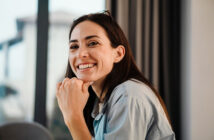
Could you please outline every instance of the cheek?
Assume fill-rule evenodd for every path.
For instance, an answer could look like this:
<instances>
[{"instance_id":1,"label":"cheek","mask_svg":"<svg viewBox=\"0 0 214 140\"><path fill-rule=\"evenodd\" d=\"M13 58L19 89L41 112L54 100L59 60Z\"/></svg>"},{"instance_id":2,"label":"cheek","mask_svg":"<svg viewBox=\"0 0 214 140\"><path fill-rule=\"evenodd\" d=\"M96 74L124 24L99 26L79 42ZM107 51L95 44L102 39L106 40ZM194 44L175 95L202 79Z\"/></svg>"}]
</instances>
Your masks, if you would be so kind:
<instances>
[{"instance_id":1,"label":"cheek","mask_svg":"<svg viewBox=\"0 0 214 140\"><path fill-rule=\"evenodd\" d=\"M111 71L113 67L114 63L113 58L111 55L103 55L101 59L99 60L102 60L103 67L105 71Z\"/></svg>"},{"instance_id":2,"label":"cheek","mask_svg":"<svg viewBox=\"0 0 214 140\"><path fill-rule=\"evenodd\" d=\"M99 52L103 52L102 53L101 55L100 53L96 55L100 57L98 59L103 61L103 63L102 61L103 65L111 68L113 66L114 62L114 56L112 51L110 50L103 50Z\"/></svg>"}]
</instances>

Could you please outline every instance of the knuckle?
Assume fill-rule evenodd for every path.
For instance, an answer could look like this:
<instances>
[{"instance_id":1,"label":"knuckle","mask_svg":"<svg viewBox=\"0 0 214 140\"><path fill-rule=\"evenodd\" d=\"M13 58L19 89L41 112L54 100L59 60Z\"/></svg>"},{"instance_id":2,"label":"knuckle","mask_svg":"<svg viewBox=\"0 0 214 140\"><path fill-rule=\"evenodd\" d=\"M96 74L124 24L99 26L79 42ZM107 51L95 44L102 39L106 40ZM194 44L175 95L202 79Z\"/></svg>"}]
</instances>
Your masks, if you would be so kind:
<instances>
[{"instance_id":1,"label":"knuckle","mask_svg":"<svg viewBox=\"0 0 214 140\"><path fill-rule=\"evenodd\" d=\"M69 80L69 78L67 77L63 80Z\"/></svg>"},{"instance_id":2,"label":"knuckle","mask_svg":"<svg viewBox=\"0 0 214 140\"><path fill-rule=\"evenodd\" d=\"M57 89L59 89L62 83L63 82L58 82L57 85Z\"/></svg>"},{"instance_id":3,"label":"knuckle","mask_svg":"<svg viewBox=\"0 0 214 140\"><path fill-rule=\"evenodd\" d=\"M77 80L76 77L71 78L70 80L72 84L76 83Z\"/></svg>"},{"instance_id":4,"label":"knuckle","mask_svg":"<svg viewBox=\"0 0 214 140\"><path fill-rule=\"evenodd\" d=\"M67 83L65 82L69 80L70 79L66 77L63 81L63 83Z\"/></svg>"},{"instance_id":5,"label":"knuckle","mask_svg":"<svg viewBox=\"0 0 214 140\"><path fill-rule=\"evenodd\" d=\"M82 86L83 82L83 81L78 79L75 77L74 77L70 79L71 82L70 83L75 86L80 87L78 86Z\"/></svg>"}]
</instances>

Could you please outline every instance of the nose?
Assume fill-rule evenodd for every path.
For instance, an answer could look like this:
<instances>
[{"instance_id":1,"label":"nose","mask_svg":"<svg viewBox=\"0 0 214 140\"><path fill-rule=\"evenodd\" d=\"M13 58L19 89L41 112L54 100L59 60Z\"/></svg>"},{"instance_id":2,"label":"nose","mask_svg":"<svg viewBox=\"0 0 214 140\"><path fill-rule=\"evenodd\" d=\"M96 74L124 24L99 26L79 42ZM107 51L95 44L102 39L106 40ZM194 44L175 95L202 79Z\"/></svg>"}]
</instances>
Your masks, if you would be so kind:
<instances>
[{"instance_id":1,"label":"nose","mask_svg":"<svg viewBox=\"0 0 214 140\"><path fill-rule=\"evenodd\" d=\"M89 56L89 55L88 51L86 47L80 47L78 52L78 56L81 58L85 58Z\"/></svg>"}]
</instances>

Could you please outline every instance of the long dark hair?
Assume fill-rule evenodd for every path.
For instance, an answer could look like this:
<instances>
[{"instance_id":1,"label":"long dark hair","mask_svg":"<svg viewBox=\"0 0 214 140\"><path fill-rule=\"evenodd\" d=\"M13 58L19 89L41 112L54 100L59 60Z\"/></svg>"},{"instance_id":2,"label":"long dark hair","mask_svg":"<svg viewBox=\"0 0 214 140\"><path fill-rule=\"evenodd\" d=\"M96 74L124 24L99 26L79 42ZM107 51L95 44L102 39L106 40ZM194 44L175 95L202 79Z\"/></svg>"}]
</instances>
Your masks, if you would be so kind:
<instances>
[{"instance_id":1,"label":"long dark hair","mask_svg":"<svg viewBox=\"0 0 214 140\"><path fill-rule=\"evenodd\" d=\"M132 54L130 46L122 30L117 23L112 17L108 11L104 11L106 12L100 13L90 14L82 16L75 20L74 21L71 27L69 34L69 40L71 36L71 34L76 25L84 21L91 21L101 26L106 32L107 36L109 39L113 48L115 48L120 45L123 45L125 48L125 54L123 58L120 62L114 64L112 71L108 74L104 82L101 95L105 89L107 92L104 98L105 102L107 102L114 88L125 81L131 79L135 79L144 83L153 90L153 91L159 100L164 110L169 122L170 122L169 116L164 103L162 99L159 94L150 83L143 75L137 67ZM89 91L90 95L88 101L84 110L84 116L88 127L92 135L94 135L93 126L93 119L91 116L91 114L96 96L91 87L90 86ZM71 68L70 64L68 63L65 77L70 77L68 78L76 77L74 73Z\"/></svg>"}]
</instances>

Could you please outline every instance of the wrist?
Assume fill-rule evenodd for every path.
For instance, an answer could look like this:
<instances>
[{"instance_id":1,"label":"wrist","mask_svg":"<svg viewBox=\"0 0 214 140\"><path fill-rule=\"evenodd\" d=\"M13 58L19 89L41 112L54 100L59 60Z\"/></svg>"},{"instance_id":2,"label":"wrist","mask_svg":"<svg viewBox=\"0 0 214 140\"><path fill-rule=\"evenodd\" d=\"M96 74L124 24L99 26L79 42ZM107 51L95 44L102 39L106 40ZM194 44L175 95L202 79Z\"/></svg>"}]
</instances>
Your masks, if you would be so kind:
<instances>
[{"instance_id":1,"label":"wrist","mask_svg":"<svg viewBox=\"0 0 214 140\"><path fill-rule=\"evenodd\" d=\"M83 112L75 112L75 114L70 115L69 119L67 119L66 124L69 130L72 135L73 139L84 140L91 140L91 135L89 131L86 123L84 117Z\"/></svg>"},{"instance_id":2,"label":"wrist","mask_svg":"<svg viewBox=\"0 0 214 140\"><path fill-rule=\"evenodd\" d=\"M69 127L72 127L72 125L77 125L75 124L81 121L85 119L84 118L83 112L74 112L76 113L71 113L70 117L65 120L65 124Z\"/></svg>"}]
</instances>

